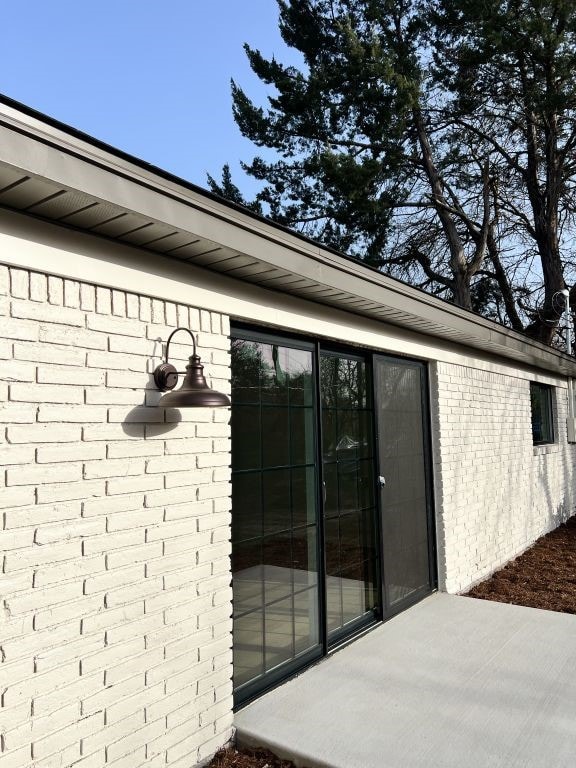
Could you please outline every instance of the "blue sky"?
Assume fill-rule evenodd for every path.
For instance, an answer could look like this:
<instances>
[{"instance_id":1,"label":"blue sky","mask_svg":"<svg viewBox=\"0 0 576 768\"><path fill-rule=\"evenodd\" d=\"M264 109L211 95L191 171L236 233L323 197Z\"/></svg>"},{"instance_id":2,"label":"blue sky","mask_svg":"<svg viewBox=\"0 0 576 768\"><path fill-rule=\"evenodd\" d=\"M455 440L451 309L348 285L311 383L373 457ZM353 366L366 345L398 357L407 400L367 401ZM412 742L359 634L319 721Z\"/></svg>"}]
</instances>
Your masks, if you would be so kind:
<instances>
[{"instance_id":1,"label":"blue sky","mask_svg":"<svg viewBox=\"0 0 576 768\"><path fill-rule=\"evenodd\" d=\"M264 102L266 91L248 66L242 46L245 41L268 56L274 54L282 61L294 60L278 34L276 0L99 0L90 3L85 0L31 0L31 2L3 2L2 15L3 37L0 49L0 92L136 156L202 186L206 187L206 171L219 178L222 165L230 161L234 179L243 190L254 190L239 169L238 159L250 160L257 150L240 135L232 117L229 81L232 76L259 104Z\"/></svg>"}]
</instances>

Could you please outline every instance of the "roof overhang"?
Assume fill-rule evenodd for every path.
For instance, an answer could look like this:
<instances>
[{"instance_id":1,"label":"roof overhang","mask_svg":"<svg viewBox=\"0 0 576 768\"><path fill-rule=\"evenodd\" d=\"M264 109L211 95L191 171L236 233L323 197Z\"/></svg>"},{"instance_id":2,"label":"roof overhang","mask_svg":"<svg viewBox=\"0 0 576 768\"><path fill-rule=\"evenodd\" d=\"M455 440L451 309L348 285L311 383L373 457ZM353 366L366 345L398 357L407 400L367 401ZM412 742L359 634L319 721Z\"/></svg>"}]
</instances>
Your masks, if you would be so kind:
<instances>
[{"instance_id":1,"label":"roof overhang","mask_svg":"<svg viewBox=\"0 0 576 768\"><path fill-rule=\"evenodd\" d=\"M0 100L0 206L189 263L242 280L466 346L551 371L576 377L576 362L564 354L389 277L217 197L8 100Z\"/></svg>"}]
</instances>

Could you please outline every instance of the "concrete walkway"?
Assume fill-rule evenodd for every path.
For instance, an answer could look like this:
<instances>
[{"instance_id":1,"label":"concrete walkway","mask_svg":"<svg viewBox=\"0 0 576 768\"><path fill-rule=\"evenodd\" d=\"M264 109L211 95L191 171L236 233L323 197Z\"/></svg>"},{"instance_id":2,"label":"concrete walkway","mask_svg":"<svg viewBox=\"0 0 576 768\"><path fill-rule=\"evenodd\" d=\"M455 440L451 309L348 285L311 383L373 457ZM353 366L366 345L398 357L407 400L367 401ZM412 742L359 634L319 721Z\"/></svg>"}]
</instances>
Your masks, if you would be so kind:
<instances>
[{"instance_id":1,"label":"concrete walkway","mask_svg":"<svg viewBox=\"0 0 576 768\"><path fill-rule=\"evenodd\" d=\"M235 719L239 743L265 746L305 767L316 768L572 768L576 765L576 617L568 615L437 593L238 712Z\"/></svg>"}]
</instances>

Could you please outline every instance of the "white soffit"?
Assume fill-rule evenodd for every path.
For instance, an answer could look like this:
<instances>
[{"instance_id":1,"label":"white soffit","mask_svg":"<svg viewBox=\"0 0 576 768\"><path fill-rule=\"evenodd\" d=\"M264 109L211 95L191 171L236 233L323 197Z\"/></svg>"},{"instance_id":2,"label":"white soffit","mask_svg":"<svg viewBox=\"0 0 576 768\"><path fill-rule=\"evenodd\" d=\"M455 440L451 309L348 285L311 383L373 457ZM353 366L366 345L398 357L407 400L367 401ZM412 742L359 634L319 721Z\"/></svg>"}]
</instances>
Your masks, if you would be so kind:
<instances>
[{"instance_id":1,"label":"white soffit","mask_svg":"<svg viewBox=\"0 0 576 768\"><path fill-rule=\"evenodd\" d=\"M0 206L21 212L222 273L232 277L373 318L549 370L576 375L576 364L565 355L359 264L198 189L57 124L0 102Z\"/></svg>"}]
</instances>

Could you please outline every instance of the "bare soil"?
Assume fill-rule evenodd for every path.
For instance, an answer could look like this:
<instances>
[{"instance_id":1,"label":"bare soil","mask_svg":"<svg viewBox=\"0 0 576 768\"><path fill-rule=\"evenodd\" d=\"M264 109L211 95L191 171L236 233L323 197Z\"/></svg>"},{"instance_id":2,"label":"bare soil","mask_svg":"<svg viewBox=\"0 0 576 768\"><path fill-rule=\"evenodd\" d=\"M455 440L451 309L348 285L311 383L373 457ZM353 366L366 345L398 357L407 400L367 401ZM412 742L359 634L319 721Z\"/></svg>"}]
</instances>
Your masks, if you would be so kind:
<instances>
[{"instance_id":1,"label":"bare soil","mask_svg":"<svg viewBox=\"0 0 576 768\"><path fill-rule=\"evenodd\" d=\"M538 539L533 546L487 579L474 587L466 594L471 597L567 613L576 614L576 515L550 533ZM281 759L266 749L238 749L230 747L218 752L207 768L295 768L291 761Z\"/></svg>"}]
</instances>

